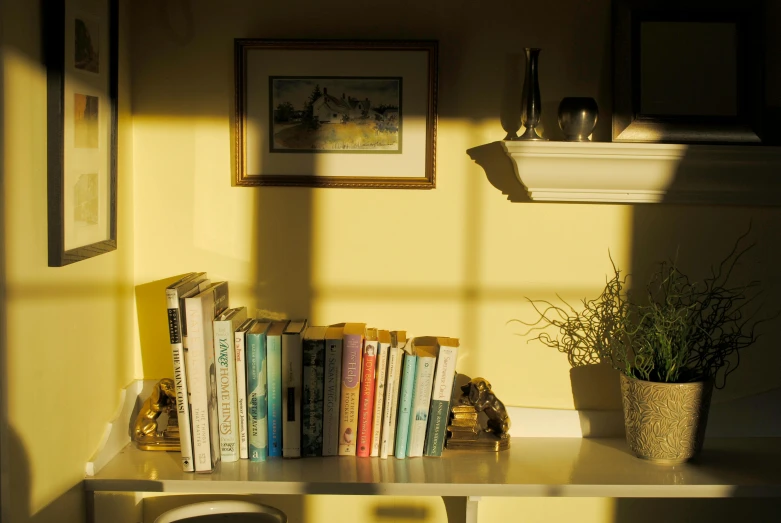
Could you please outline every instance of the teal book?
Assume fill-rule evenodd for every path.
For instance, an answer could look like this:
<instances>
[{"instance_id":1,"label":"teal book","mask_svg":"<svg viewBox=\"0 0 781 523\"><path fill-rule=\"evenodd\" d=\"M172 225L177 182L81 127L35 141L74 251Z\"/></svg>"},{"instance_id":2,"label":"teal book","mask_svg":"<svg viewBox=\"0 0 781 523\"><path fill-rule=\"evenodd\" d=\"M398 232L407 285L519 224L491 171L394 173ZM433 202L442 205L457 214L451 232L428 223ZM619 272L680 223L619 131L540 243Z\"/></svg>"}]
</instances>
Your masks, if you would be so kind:
<instances>
[{"instance_id":1,"label":"teal book","mask_svg":"<svg viewBox=\"0 0 781 523\"><path fill-rule=\"evenodd\" d=\"M323 456L324 384L325 344L326 327L313 326L306 329L302 345L303 355L303 394L301 407L302 411L302 441L301 455L305 457Z\"/></svg>"},{"instance_id":2,"label":"teal book","mask_svg":"<svg viewBox=\"0 0 781 523\"><path fill-rule=\"evenodd\" d=\"M268 457L281 457L283 448L282 388L282 335L288 323L286 320L272 322L267 334L267 368L268 390Z\"/></svg>"},{"instance_id":3,"label":"teal book","mask_svg":"<svg viewBox=\"0 0 781 523\"><path fill-rule=\"evenodd\" d=\"M266 334L271 323L259 321L253 324L246 334L245 343L246 372L248 417L248 452L250 461L257 462L265 461L268 456L268 383Z\"/></svg>"},{"instance_id":4,"label":"teal book","mask_svg":"<svg viewBox=\"0 0 781 523\"><path fill-rule=\"evenodd\" d=\"M407 444L412 404L413 388L417 363L417 357L409 353L405 353L402 371L401 384L401 393L399 401L397 427L396 432L395 455L397 459L404 459L407 455Z\"/></svg>"}]
</instances>

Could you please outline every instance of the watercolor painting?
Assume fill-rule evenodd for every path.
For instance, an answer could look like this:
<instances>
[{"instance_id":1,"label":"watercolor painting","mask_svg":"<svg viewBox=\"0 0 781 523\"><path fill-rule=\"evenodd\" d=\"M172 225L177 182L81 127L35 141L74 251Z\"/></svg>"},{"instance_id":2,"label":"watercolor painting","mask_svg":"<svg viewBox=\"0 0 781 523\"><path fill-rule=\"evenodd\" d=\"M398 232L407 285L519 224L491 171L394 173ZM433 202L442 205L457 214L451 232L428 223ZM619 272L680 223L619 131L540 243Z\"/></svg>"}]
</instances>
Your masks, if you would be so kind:
<instances>
[{"instance_id":1,"label":"watercolor painting","mask_svg":"<svg viewBox=\"0 0 781 523\"><path fill-rule=\"evenodd\" d=\"M402 117L401 109L402 83L401 77L270 77L270 127L272 131L271 152L326 152L401 153Z\"/></svg>"},{"instance_id":2,"label":"watercolor painting","mask_svg":"<svg viewBox=\"0 0 781 523\"><path fill-rule=\"evenodd\" d=\"M81 225L97 225L99 220L99 195L98 190L99 184L98 177L98 173L86 173L79 176L78 180L73 188L74 215L73 218L74 222Z\"/></svg>"},{"instance_id":3,"label":"watercolor painting","mask_svg":"<svg viewBox=\"0 0 781 523\"><path fill-rule=\"evenodd\" d=\"M75 47L74 65L78 69L94 73L99 73L99 24L95 21L75 18Z\"/></svg>"},{"instance_id":4,"label":"watercolor painting","mask_svg":"<svg viewBox=\"0 0 781 523\"><path fill-rule=\"evenodd\" d=\"M77 148L98 148L99 144L99 123L98 119L99 103L99 97L75 93L74 98L74 146Z\"/></svg>"}]
</instances>

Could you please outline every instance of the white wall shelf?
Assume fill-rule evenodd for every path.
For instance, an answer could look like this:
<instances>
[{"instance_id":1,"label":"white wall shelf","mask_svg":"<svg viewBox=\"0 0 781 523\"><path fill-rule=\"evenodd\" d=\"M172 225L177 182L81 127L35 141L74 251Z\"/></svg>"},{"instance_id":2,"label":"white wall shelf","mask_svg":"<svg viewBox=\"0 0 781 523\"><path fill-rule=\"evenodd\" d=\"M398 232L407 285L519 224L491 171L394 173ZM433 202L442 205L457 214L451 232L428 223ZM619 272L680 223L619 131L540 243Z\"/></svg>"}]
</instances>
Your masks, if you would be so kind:
<instances>
[{"instance_id":1,"label":"white wall shelf","mask_svg":"<svg viewBox=\"0 0 781 523\"><path fill-rule=\"evenodd\" d=\"M245 460L234 463L222 463L212 475L182 472L178 453L140 451L130 444L94 476L85 479L85 490L93 492L165 492L200 494L293 494L439 496L469 497L474 496L537 497L554 496L627 497L781 497L781 438L736 438L708 439L699 462L672 467L658 466L633 457L622 439L547 438L513 438L510 450L495 454L491 453L446 450L441 458L388 459L344 457L273 459L263 463L251 463Z\"/></svg>"},{"instance_id":2,"label":"white wall shelf","mask_svg":"<svg viewBox=\"0 0 781 523\"><path fill-rule=\"evenodd\" d=\"M547 142L502 141L502 146L513 162L516 175L532 201L642 203L685 203L750 205L754 206L781 205L781 147L588 142Z\"/></svg>"}]
</instances>

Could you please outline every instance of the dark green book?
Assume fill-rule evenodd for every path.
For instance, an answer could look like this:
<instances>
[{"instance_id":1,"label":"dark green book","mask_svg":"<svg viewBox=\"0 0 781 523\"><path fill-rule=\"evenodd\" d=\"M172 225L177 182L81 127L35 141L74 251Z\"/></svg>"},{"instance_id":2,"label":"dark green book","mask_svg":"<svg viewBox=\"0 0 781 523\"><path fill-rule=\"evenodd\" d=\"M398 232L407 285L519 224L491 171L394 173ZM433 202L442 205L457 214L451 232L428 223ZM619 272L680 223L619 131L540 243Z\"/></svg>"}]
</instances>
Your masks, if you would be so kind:
<instances>
[{"instance_id":1,"label":"dark green book","mask_svg":"<svg viewBox=\"0 0 781 523\"><path fill-rule=\"evenodd\" d=\"M302 428L301 453L304 457L323 456L324 378L325 348L325 336L327 327L313 326L307 328L302 342L303 360Z\"/></svg>"}]
</instances>

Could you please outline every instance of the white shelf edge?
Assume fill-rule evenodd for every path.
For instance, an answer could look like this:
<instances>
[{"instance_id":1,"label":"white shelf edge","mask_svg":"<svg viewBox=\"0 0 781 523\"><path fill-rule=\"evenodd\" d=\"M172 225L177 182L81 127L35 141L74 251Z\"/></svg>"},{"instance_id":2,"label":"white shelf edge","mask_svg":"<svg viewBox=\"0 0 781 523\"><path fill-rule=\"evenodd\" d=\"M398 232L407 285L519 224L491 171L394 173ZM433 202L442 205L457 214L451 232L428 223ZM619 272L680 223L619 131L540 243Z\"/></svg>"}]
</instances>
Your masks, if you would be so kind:
<instances>
[{"instance_id":1,"label":"white shelf edge","mask_svg":"<svg viewBox=\"0 0 781 523\"><path fill-rule=\"evenodd\" d=\"M544 142L502 141L502 146L512 161L516 176L533 201L613 203L686 203L754 205L781 205L781 147L662 144L597 142Z\"/></svg>"}]
</instances>

